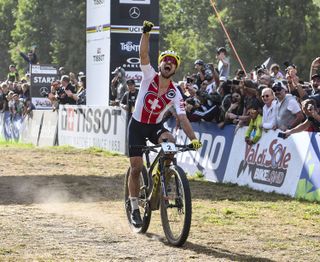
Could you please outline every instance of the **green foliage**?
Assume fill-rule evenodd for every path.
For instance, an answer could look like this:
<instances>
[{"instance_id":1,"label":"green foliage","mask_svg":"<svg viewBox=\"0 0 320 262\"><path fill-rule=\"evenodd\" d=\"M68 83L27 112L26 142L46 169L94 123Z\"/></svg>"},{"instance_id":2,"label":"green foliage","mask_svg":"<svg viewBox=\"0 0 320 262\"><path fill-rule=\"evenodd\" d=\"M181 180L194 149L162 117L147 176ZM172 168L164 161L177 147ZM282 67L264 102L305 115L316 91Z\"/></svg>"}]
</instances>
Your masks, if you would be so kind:
<instances>
[{"instance_id":1,"label":"green foliage","mask_svg":"<svg viewBox=\"0 0 320 262\"><path fill-rule=\"evenodd\" d=\"M12 40L11 36L11 32L14 27L14 15L18 1L19 0L0 0L0 40L1 38L0 45L0 78L1 80L6 78L8 72L9 72L8 68L11 62L10 52L9 54L10 47L9 45Z\"/></svg>"},{"instance_id":2,"label":"green foliage","mask_svg":"<svg viewBox=\"0 0 320 262\"><path fill-rule=\"evenodd\" d=\"M318 33L320 28L319 17L320 0L307 0L303 1L283 0L228 0L222 1L215 1L220 15L239 55L244 64L247 71L260 64L269 57L281 65L285 61L290 61L298 65L300 75L307 81L310 63L315 57L319 56L320 48L318 44L320 37ZM6 76L9 64L13 62L18 64L20 72L24 71L27 65L19 55L16 46L26 53L34 45L38 46L37 52L40 63L54 63L70 70L81 71L85 70L86 20L86 1L80 0L65 1L61 0L52 1L42 0L0 0L0 58L0 80ZM239 64L228 42L225 34L209 1L173 0L160 0L160 25L161 29L160 42L160 50L173 49L182 55L182 65L176 76L176 80L180 80L185 74L194 72L193 63L196 59L202 59L206 62L217 64L216 57L216 48L220 46L226 46L230 54L233 73Z\"/></svg>"}]
</instances>

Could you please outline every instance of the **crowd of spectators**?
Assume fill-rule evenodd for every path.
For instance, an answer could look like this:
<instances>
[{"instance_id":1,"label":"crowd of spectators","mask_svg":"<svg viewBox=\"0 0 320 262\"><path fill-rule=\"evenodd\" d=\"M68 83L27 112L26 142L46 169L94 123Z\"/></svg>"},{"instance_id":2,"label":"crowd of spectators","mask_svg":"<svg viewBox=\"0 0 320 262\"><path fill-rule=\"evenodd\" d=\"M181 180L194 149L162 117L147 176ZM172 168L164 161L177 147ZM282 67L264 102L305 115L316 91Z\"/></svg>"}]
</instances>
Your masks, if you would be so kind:
<instances>
[{"instance_id":1,"label":"crowd of spectators","mask_svg":"<svg viewBox=\"0 0 320 262\"><path fill-rule=\"evenodd\" d=\"M35 107L32 103L30 92L31 82L30 65L38 64L38 58L36 52L36 46L33 46L28 52L24 53L17 47L17 51L26 63L25 72L21 78L15 65L11 64L9 67L6 79L0 81L0 112L8 111L12 119L17 116L24 117L32 112ZM40 95L48 98L52 105L52 109L56 110L60 104L69 104L86 105L86 78L83 72L76 74L71 71L68 75L64 67L60 67L58 71L57 79L52 82L51 85L50 92L45 92Z\"/></svg>"},{"instance_id":2,"label":"crowd of spectators","mask_svg":"<svg viewBox=\"0 0 320 262\"><path fill-rule=\"evenodd\" d=\"M285 62L282 67L275 63L269 66L261 65L257 66L248 73L241 69L236 70L234 76L230 76L230 61L225 47L217 48L216 60L211 63L205 63L201 58L194 61L194 73L186 75L176 85L181 92L185 102L185 108L190 122L206 121L215 122L221 129L230 124L236 125L236 131L243 126L247 126L244 140L249 145L257 143L263 134L269 130L278 130L284 138L291 134L304 130L319 132L320 128L319 114L320 104L320 71L320 57L311 62L310 79L303 81L298 76L298 69L296 65ZM137 91L133 88L125 94L128 88L125 77L125 71L120 67L113 72L114 76L111 82L111 100L110 104L127 108L128 102L128 93L132 92L134 99ZM131 104L136 101L132 99ZM171 111L171 116L175 113Z\"/></svg>"},{"instance_id":3,"label":"crowd of spectators","mask_svg":"<svg viewBox=\"0 0 320 262\"><path fill-rule=\"evenodd\" d=\"M203 60L197 59L194 63L195 73L187 75L177 85L185 99L185 106L188 118L191 122L202 121L216 122L221 129L230 124L236 125L236 131L243 126L248 126L244 139L248 145L257 143L265 130L279 130L284 138L291 134L304 130L319 132L320 128L319 116L320 98L320 58L316 58L311 64L309 81L304 82L298 76L298 69L296 65L285 62L282 69L279 64L273 64L268 68L264 65L257 66L246 74L244 70L238 69L233 76L230 76L230 63L225 47L217 48L216 63L205 64Z\"/></svg>"}]
</instances>

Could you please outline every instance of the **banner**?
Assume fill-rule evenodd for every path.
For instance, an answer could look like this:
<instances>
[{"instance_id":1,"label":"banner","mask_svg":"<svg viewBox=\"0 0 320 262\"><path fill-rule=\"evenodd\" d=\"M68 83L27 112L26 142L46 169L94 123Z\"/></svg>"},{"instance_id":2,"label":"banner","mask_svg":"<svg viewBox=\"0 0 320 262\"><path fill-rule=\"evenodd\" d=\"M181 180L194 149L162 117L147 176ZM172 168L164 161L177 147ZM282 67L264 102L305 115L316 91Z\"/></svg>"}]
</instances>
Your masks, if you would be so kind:
<instances>
[{"instance_id":1,"label":"banner","mask_svg":"<svg viewBox=\"0 0 320 262\"><path fill-rule=\"evenodd\" d=\"M34 145L38 146L39 137L39 133L42 125L43 119L44 110L33 110L29 115L25 117L22 123L20 134L20 141L24 143L31 143ZM50 112L52 111L47 111Z\"/></svg>"},{"instance_id":2,"label":"banner","mask_svg":"<svg viewBox=\"0 0 320 262\"><path fill-rule=\"evenodd\" d=\"M43 119L40 132L39 133L38 146L53 146L57 144L57 136L58 128L57 130L58 124L58 113L47 110L43 112Z\"/></svg>"},{"instance_id":3,"label":"banner","mask_svg":"<svg viewBox=\"0 0 320 262\"><path fill-rule=\"evenodd\" d=\"M233 141L234 125L227 125L224 129L220 129L215 123L209 122L201 122L197 123L192 123L193 130L195 131L196 135L201 141L203 145L201 149L197 151L189 151L177 154L177 161L184 169L192 174L196 172L200 172L205 176L206 180L217 182L222 182L224 177ZM176 135L178 144L187 144L191 142L186 136L182 130L178 132L174 131L175 124L175 120L171 120L166 123L171 131Z\"/></svg>"},{"instance_id":4,"label":"banner","mask_svg":"<svg viewBox=\"0 0 320 262\"><path fill-rule=\"evenodd\" d=\"M0 112L0 139L5 139L4 134L4 123L5 125L4 118L5 114Z\"/></svg>"},{"instance_id":5,"label":"banner","mask_svg":"<svg viewBox=\"0 0 320 262\"><path fill-rule=\"evenodd\" d=\"M306 156L309 144L309 139L308 132L303 132L292 135L286 139L282 139L277 137L278 132L272 131L264 132L260 140L252 146L247 145L244 140L247 126L238 130L235 136L230 155L229 162L227 166L224 182L228 182L235 183L239 185L247 185L252 188L268 192L275 192L294 196L302 168L304 160Z\"/></svg>"},{"instance_id":6,"label":"banner","mask_svg":"<svg viewBox=\"0 0 320 262\"><path fill-rule=\"evenodd\" d=\"M110 107L90 107L82 106L78 107L74 106L64 106L59 108L59 112L58 135L59 145L68 145L80 148L98 147L102 149L121 153L125 154L126 144L126 114L121 114L121 110Z\"/></svg>"},{"instance_id":7,"label":"banner","mask_svg":"<svg viewBox=\"0 0 320 262\"><path fill-rule=\"evenodd\" d=\"M13 140L18 141L20 136L20 132L22 124L23 118L19 115L12 116L7 110L4 115L4 124L3 128L4 138L7 140Z\"/></svg>"},{"instance_id":8,"label":"banner","mask_svg":"<svg viewBox=\"0 0 320 262\"><path fill-rule=\"evenodd\" d=\"M32 103L35 105L36 109L48 109L52 108L51 102L50 101L47 97L49 93L51 90L51 83L58 78L58 71L55 65L40 65L36 64L38 65L32 65L30 66L31 70L31 85L30 92L32 99Z\"/></svg>"},{"instance_id":9,"label":"banner","mask_svg":"<svg viewBox=\"0 0 320 262\"><path fill-rule=\"evenodd\" d=\"M306 199L312 201L320 201L320 133L309 133L310 137L310 143L306 157L304 163L301 174L296 191L295 196L297 198L301 198Z\"/></svg>"}]
</instances>

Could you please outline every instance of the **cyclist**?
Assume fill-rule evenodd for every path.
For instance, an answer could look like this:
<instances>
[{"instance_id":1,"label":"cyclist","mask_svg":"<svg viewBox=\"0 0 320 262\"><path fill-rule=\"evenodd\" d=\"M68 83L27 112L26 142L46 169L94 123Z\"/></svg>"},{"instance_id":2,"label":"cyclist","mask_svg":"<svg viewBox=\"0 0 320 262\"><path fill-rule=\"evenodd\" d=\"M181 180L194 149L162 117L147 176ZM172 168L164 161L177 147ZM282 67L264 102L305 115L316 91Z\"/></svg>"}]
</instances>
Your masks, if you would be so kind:
<instances>
[{"instance_id":1,"label":"cyclist","mask_svg":"<svg viewBox=\"0 0 320 262\"><path fill-rule=\"evenodd\" d=\"M194 149L199 149L202 145L195 135L191 125L186 115L184 107L184 102L181 93L172 83L171 78L174 75L180 64L180 58L174 51L165 51L161 53L158 59L158 66L159 72L158 74L150 64L150 60L148 52L149 48L149 33L152 29L153 23L144 20L143 27L143 32L140 41L140 64L143 75L138 96L136 100L136 106L128 127L128 137L130 164L130 174L128 186L129 188L129 196L131 204L131 222L136 227L141 227L142 223L138 203L138 199L140 188L139 177L143 167L142 150L130 146L139 145L146 145L146 137L154 144L160 143L165 139L174 143L173 135L168 130L163 127L162 120L165 113L172 105L175 107L178 119L182 128L190 140Z\"/></svg>"}]
</instances>

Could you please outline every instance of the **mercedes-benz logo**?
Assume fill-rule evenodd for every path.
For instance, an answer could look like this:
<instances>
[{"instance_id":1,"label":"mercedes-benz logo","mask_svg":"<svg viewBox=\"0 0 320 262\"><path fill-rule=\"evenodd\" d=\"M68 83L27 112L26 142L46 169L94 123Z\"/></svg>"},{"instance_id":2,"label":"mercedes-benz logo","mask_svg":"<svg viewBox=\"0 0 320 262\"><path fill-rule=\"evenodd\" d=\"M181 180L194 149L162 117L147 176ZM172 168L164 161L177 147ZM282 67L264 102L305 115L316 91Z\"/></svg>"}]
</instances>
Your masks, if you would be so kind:
<instances>
[{"instance_id":1,"label":"mercedes-benz logo","mask_svg":"<svg viewBox=\"0 0 320 262\"><path fill-rule=\"evenodd\" d=\"M41 87L39 91L42 96L44 96L48 94L49 92L48 87Z\"/></svg>"},{"instance_id":2,"label":"mercedes-benz logo","mask_svg":"<svg viewBox=\"0 0 320 262\"><path fill-rule=\"evenodd\" d=\"M129 10L129 14L131 18L136 19L140 17L140 9L137 7L131 7Z\"/></svg>"}]
</instances>

